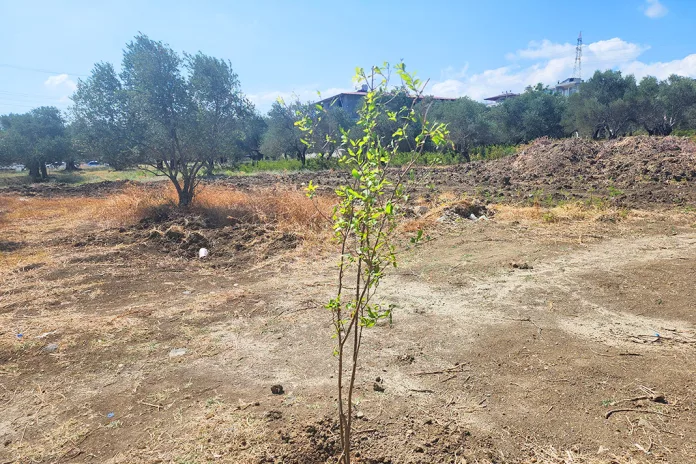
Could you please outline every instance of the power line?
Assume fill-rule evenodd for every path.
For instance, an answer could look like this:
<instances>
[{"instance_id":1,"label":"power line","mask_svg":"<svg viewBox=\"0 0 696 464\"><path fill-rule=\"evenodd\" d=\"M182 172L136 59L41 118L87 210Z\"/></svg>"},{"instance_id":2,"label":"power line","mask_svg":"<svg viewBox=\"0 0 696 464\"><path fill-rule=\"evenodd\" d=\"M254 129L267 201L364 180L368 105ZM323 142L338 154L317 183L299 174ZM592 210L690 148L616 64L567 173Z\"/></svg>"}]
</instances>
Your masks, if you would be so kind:
<instances>
[{"instance_id":1,"label":"power line","mask_svg":"<svg viewBox=\"0 0 696 464\"><path fill-rule=\"evenodd\" d=\"M38 104L34 105L27 105L11 103L6 103L0 102L0 107L13 108L23 108L34 109L43 106L53 106L51 105L42 105Z\"/></svg>"},{"instance_id":2,"label":"power line","mask_svg":"<svg viewBox=\"0 0 696 464\"><path fill-rule=\"evenodd\" d=\"M54 71L38 68L32 68L2 63L0 63L0 67L8 68L13 69L25 71L41 73L48 74L66 74L74 76L83 77L88 77L88 75L86 74L67 72L62 72Z\"/></svg>"},{"instance_id":3,"label":"power line","mask_svg":"<svg viewBox=\"0 0 696 464\"><path fill-rule=\"evenodd\" d=\"M4 91L0 91L0 99L15 100L56 100L56 97L52 95L40 94L27 94L19 93Z\"/></svg>"},{"instance_id":4,"label":"power line","mask_svg":"<svg viewBox=\"0 0 696 464\"><path fill-rule=\"evenodd\" d=\"M62 101L59 99L52 98L38 99L30 99L24 100L11 98L7 98L3 96L0 96L0 103L13 104L17 103L18 104L55 104L70 103L67 101Z\"/></svg>"}]
</instances>

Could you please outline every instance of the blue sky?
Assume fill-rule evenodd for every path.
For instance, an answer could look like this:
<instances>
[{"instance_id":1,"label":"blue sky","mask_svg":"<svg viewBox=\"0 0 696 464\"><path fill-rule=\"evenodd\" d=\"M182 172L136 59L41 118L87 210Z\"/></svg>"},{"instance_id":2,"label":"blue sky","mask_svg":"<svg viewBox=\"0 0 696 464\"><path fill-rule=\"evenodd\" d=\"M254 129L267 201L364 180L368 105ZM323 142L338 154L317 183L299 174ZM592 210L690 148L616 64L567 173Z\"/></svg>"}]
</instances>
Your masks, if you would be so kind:
<instances>
[{"instance_id":1,"label":"blue sky","mask_svg":"<svg viewBox=\"0 0 696 464\"><path fill-rule=\"evenodd\" d=\"M696 0L587 0L575 2L531 0L387 1L176 1L32 1L0 0L0 113L29 111L34 106L53 105L66 110L76 80L88 74L96 61L109 61L119 66L124 46L138 31L165 42L178 51L199 52L230 60L242 83L242 88L263 112L280 95L286 98L294 94L305 100L315 97L317 89L325 95L354 88L351 81L355 67L402 60L422 78L431 78L430 92L443 96L469 95L476 100L506 90L519 91L536 82L552 84L572 74L577 34L582 30L584 41L583 77L587 77L596 69L614 68L641 76L649 74L664 78L673 73L696 77Z\"/></svg>"}]
</instances>

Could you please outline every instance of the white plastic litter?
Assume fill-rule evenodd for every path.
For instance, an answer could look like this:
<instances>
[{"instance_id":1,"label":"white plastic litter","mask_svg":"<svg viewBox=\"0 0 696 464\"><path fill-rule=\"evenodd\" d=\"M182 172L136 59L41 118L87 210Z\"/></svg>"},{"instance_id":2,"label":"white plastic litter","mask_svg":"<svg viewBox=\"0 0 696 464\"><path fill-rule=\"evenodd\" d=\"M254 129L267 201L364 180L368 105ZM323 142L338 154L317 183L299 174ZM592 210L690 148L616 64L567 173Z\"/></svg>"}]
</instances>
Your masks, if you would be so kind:
<instances>
[{"instance_id":1,"label":"white plastic litter","mask_svg":"<svg viewBox=\"0 0 696 464\"><path fill-rule=\"evenodd\" d=\"M186 354L188 350L185 348L176 348L169 351L169 357L177 357L182 356Z\"/></svg>"},{"instance_id":2,"label":"white plastic litter","mask_svg":"<svg viewBox=\"0 0 696 464\"><path fill-rule=\"evenodd\" d=\"M476 221L477 219L477 218L472 212L469 217L470 220Z\"/></svg>"},{"instance_id":3,"label":"white plastic litter","mask_svg":"<svg viewBox=\"0 0 696 464\"><path fill-rule=\"evenodd\" d=\"M199 253L199 258L204 258L208 256L209 252L207 248L200 248Z\"/></svg>"}]
</instances>

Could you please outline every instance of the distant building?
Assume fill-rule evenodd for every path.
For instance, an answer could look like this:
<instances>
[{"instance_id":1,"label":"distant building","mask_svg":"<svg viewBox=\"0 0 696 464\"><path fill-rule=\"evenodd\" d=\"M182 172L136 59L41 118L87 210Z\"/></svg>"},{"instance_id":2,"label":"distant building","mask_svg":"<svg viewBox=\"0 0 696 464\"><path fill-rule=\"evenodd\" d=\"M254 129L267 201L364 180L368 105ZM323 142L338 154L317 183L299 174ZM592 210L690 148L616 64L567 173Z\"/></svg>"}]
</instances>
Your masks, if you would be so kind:
<instances>
[{"instance_id":1,"label":"distant building","mask_svg":"<svg viewBox=\"0 0 696 464\"><path fill-rule=\"evenodd\" d=\"M583 80L577 77L573 77L564 80L558 83L555 87L555 91L565 96L569 96L579 91L580 84L582 84Z\"/></svg>"},{"instance_id":2,"label":"distant building","mask_svg":"<svg viewBox=\"0 0 696 464\"><path fill-rule=\"evenodd\" d=\"M516 97L520 95L521 94L510 92L512 91L507 91L495 96L486 98L484 100L491 102L493 104L497 104L502 102L508 99Z\"/></svg>"},{"instance_id":3,"label":"distant building","mask_svg":"<svg viewBox=\"0 0 696 464\"><path fill-rule=\"evenodd\" d=\"M357 119L358 113L363 97L367 95L368 89L366 85L363 85L359 91L340 93L331 97L315 102L323 105L327 108L331 106L341 108L349 114L353 118ZM452 101L457 99L455 98L430 96L425 96L422 98L430 98L439 101Z\"/></svg>"}]
</instances>

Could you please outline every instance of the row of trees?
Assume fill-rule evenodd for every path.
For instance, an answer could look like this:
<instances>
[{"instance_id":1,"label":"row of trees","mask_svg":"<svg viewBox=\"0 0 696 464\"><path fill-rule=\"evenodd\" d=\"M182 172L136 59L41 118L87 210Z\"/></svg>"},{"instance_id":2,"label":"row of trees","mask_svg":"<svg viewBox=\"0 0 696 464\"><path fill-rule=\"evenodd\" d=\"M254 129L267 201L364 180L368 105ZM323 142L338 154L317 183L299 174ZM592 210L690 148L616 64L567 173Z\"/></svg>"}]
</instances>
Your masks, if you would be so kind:
<instances>
[{"instance_id":1,"label":"row of trees","mask_svg":"<svg viewBox=\"0 0 696 464\"><path fill-rule=\"evenodd\" d=\"M451 101L433 101L426 98L419 105L428 105L431 117L437 121L447 123L454 151L467 161L473 148L493 145L517 145L545 136L555 138L574 136L611 139L619 136L642 132L651 135L669 135L676 129L696 129L696 80L674 75L661 82L654 77L646 77L637 83L633 75L624 76L620 71L609 70L602 72L598 71L586 82L582 84L580 91L567 98L540 84L528 88L520 96L505 100L501 105L489 106L466 97ZM291 105L275 104L267 118L268 130L263 139L262 152L272 157L292 155L304 160L305 153L299 130L293 126L296 111L306 113L312 109L296 102ZM352 118L340 108L329 107L312 135L314 146L321 146L322 139L330 140L340 127L349 132L354 129ZM379 121L377 129L382 136L389 138L395 129L392 122L386 117ZM397 108L404 105L404 95L390 95L389 105ZM401 142L403 150L410 150L414 145L412 137ZM327 144L323 153L330 155L333 147ZM414 135L419 128L413 127Z\"/></svg>"},{"instance_id":2,"label":"row of trees","mask_svg":"<svg viewBox=\"0 0 696 464\"><path fill-rule=\"evenodd\" d=\"M242 92L240 83L229 62L200 53L179 55L166 45L141 34L126 46L119 73L111 63L97 63L89 77L79 81L70 110L64 115L54 107L41 107L24 114L11 114L0 117L0 165L16 162L25 164L34 180L46 179L46 163L65 162L67 170L73 168L75 159L97 159L119 170L137 165L168 177L176 188L181 205L190 204L201 174L212 172L216 164L251 159L290 157L305 162L309 145L323 157L333 157L341 133L355 139L362 134L352 115L335 105L323 108L311 134L302 134L297 125L300 115L315 115L314 105L298 102L276 102L265 116L260 115ZM579 92L567 98L539 85L528 89L520 96L491 107L465 97L454 101L433 101L425 97L417 105L427 105L431 120L448 124L453 149L465 161L473 149L492 145L514 145L545 136L557 138L574 135L598 138L612 138L638 131L654 135L668 135L675 129L696 129L696 80L675 75L661 82L650 76L637 83L633 76L610 70L596 73L582 85ZM404 151L413 150L420 127L411 124L407 137L395 136L396 124L387 114L412 103L406 91L397 89L382 97L387 111L377 122L375 130L386 143L398 139L398 148Z\"/></svg>"}]
</instances>

